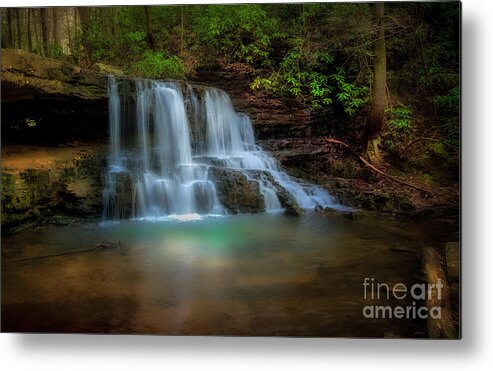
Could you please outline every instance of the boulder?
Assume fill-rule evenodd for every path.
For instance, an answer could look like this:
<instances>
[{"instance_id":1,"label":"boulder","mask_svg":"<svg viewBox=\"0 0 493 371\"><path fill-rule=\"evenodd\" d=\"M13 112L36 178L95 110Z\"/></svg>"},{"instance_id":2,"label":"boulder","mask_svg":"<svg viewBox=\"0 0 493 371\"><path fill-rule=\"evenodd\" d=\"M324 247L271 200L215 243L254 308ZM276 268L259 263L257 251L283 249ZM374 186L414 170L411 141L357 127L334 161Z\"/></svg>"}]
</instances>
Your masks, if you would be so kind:
<instances>
[{"instance_id":1,"label":"boulder","mask_svg":"<svg viewBox=\"0 0 493 371\"><path fill-rule=\"evenodd\" d=\"M209 168L209 177L214 181L216 188L219 200L224 208L231 213L255 213L265 211L264 200L260 190L259 183L255 180L248 179L242 172L233 169L216 167Z\"/></svg>"},{"instance_id":2,"label":"boulder","mask_svg":"<svg viewBox=\"0 0 493 371\"><path fill-rule=\"evenodd\" d=\"M330 207L325 207L323 210L323 212L327 215L333 214L337 212L338 212L338 210L334 208Z\"/></svg>"},{"instance_id":3,"label":"boulder","mask_svg":"<svg viewBox=\"0 0 493 371\"><path fill-rule=\"evenodd\" d=\"M272 187L274 187L278 198L287 215L291 215L300 216L303 211L293 196L278 182L274 178L270 172L263 170L253 170L249 169L248 172L249 176L253 178L253 179L267 181L271 183Z\"/></svg>"},{"instance_id":4,"label":"boulder","mask_svg":"<svg viewBox=\"0 0 493 371\"><path fill-rule=\"evenodd\" d=\"M2 81L2 102L13 102L31 98L41 95L64 96L92 101L106 98L106 73L99 71L88 70L57 60L43 57L39 55L16 49L2 49L1 61Z\"/></svg>"},{"instance_id":5,"label":"boulder","mask_svg":"<svg viewBox=\"0 0 493 371\"><path fill-rule=\"evenodd\" d=\"M277 195L280 202L284 209L286 214L289 215L300 216L303 211L293 196L283 187L277 182L273 183L277 190Z\"/></svg>"},{"instance_id":6,"label":"boulder","mask_svg":"<svg viewBox=\"0 0 493 371\"><path fill-rule=\"evenodd\" d=\"M104 74L108 74L118 76L123 76L124 74L123 70L115 66L110 65L101 63L96 63L92 65L91 69L97 72Z\"/></svg>"},{"instance_id":7,"label":"boulder","mask_svg":"<svg viewBox=\"0 0 493 371\"><path fill-rule=\"evenodd\" d=\"M127 171L120 171L116 172L111 172L107 173L106 184L105 190L102 198L107 198L108 210L104 210L104 217L110 217L118 219L124 219L132 216L134 207L133 198L133 181L129 172Z\"/></svg>"},{"instance_id":8,"label":"boulder","mask_svg":"<svg viewBox=\"0 0 493 371\"><path fill-rule=\"evenodd\" d=\"M295 199L280 183L275 180L269 172L265 171L259 170L264 178L265 179L269 180L276 190L277 195L282 207L285 209L285 213L288 215L300 216L303 211Z\"/></svg>"},{"instance_id":9,"label":"boulder","mask_svg":"<svg viewBox=\"0 0 493 371\"><path fill-rule=\"evenodd\" d=\"M80 69L76 67L58 60L44 57L18 49L2 49L1 62L2 71L10 71L14 73L19 73L28 77L41 79L56 80L65 82L69 82L73 79L73 75L77 73Z\"/></svg>"}]
</instances>

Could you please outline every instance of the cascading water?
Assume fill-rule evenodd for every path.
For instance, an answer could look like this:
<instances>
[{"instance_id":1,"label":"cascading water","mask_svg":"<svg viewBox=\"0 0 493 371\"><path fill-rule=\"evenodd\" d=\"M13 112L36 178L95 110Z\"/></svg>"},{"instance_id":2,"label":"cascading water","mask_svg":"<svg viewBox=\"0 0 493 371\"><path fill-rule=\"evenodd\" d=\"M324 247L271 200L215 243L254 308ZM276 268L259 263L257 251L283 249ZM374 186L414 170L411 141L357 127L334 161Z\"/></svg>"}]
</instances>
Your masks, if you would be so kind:
<instances>
[{"instance_id":1,"label":"cascading water","mask_svg":"<svg viewBox=\"0 0 493 371\"><path fill-rule=\"evenodd\" d=\"M278 184L294 197L300 207L306 209L313 208L318 205L327 206L334 203L333 198L325 191L317 186L309 184L303 184L292 178L280 170L275 160L255 144L253 129L249 117L244 114L235 112L229 96L223 91L216 89L210 89L205 92L205 104L207 115L206 125L207 131L207 155L223 160L224 166L242 171L249 177L256 177L260 184L260 188L264 197L267 211L272 211L280 208L280 203L276 193L276 189L270 180L266 177L264 172L253 172L248 170L261 170L269 173Z\"/></svg>"},{"instance_id":2,"label":"cascading water","mask_svg":"<svg viewBox=\"0 0 493 371\"><path fill-rule=\"evenodd\" d=\"M265 211L281 211L283 206L278 196L280 192L289 195L302 209L312 209L317 205L326 206L335 204L333 198L323 189L315 185L302 183L281 171L273 158L256 145L252 125L247 115L235 112L229 96L219 89L205 88L199 97L191 86L186 86L184 99L181 87L177 83L140 80L135 82L135 100L133 117L123 120L119 82L111 76L108 83L110 134L110 150L103 194L104 207L103 219L119 219L131 216L147 218L193 214L222 214L227 213L219 201L215 180L209 177L211 167L234 170L241 173L248 182L255 182L262 197ZM123 138L123 132L131 134L134 138ZM131 126L123 130L123 124Z\"/></svg>"}]
</instances>

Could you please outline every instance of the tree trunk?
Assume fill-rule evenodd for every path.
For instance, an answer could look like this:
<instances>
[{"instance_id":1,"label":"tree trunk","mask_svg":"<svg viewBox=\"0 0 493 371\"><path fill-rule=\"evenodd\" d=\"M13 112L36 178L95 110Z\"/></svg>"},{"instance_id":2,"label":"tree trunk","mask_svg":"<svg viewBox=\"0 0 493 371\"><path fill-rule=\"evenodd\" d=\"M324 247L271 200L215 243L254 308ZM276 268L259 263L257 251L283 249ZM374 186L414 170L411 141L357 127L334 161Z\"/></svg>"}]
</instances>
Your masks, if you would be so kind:
<instances>
[{"instance_id":1,"label":"tree trunk","mask_svg":"<svg viewBox=\"0 0 493 371\"><path fill-rule=\"evenodd\" d=\"M82 33L83 44L89 61L91 60L92 53L91 46L88 40L89 31L90 27L91 13L91 8L87 7L77 7Z\"/></svg>"},{"instance_id":2,"label":"tree trunk","mask_svg":"<svg viewBox=\"0 0 493 371\"><path fill-rule=\"evenodd\" d=\"M148 6L144 6L144 11L145 13L146 23L147 41L148 45L151 50L155 50L155 44L153 36L151 30L151 22L150 13L148 8L150 8Z\"/></svg>"},{"instance_id":3,"label":"tree trunk","mask_svg":"<svg viewBox=\"0 0 493 371\"><path fill-rule=\"evenodd\" d=\"M16 8L16 17L17 35L17 47L18 49L22 49L22 41L21 22L21 10L20 8Z\"/></svg>"},{"instance_id":4,"label":"tree trunk","mask_svg":"<svg viewBox=\"0 0 493 371\"><path fill-rule=\"evenodd\" d=\"M64 15L65 25L66 32L68 41L68 46L71 53L72 43L71 29L70 16L70 9L67 9Z\"/></svg>"},{"instance_id":5,"label":"tree trunk","mask_svg":"<svg viewBox=\"0 0 493 371\"><path fill-rule=\"evenodd\" d=\"M112 12L111 8L107 7L105 8L101 8L101 13L100 17L102 21L103 29L106 35L110 36L111 34L112 36L112 24L113 22L111 16L112 16Z\"/></svg>"},{"instance_id":6,"label":"tree trunk","mask_svg":"<svg viewBox=\"0 0 493 371\"><path fill-rule=\"evenodd\" d=\"M40 11L41 15L40 20L41 26L42 42L43 46L44 56L50 56L49 44L49 40L48 19L48 9L44 8L41 8Z\"/></svg>"},{"instance_id":7,"label":"tree trunk","mask_svg":"<svg viewBox=\"0 0 493 371\"><path fill-rule=\"evenodd\" d=\"M383 23L384 11L384 3L375 3L374 7L375 25L378 30L378 37L374 44L373 73L373 77L372 96L370 118L367 127L367 136L368 140L377 139L383 127L384 119L384 113L386 106L386 47Z\"/></svg>"},{"instance_id":8,"label":"tree trunk","mask_svg":"<svg viewBox=\"0 0 493 371\"><path fill-rule=\"evenodd\" d=\"M52 9L52 44L55 51L59 49L61 47L60 36L58 21L59 21L59 9L55 7L53 8Z\"/></svg>"},{"instance_id":9,"label":"tree trunk","mask_svg":"<svg viewBox=\"0 0 493 371\"><path fill-rule=\"evenodd\" d=\"M111 8L112 14L112 34L115 39L116 39L118 30L119 29L118 26L119 8L115 7L113 7Z\"/></svg>"},{"instance_id":10,"label":"tree trunk","mask_svg":"<svg viewBox=\"0 0 493 371\"><path fill-rule=\"evenodd\" d=\"M32 9L33 21L34 34L36 43L36 51L41 54L42 54L42 52L40 48L40 41L39 36L38 27L40 16L39 11L36 13L38 13L36 17L35 15L35 11L36 10Z\"/></svg>"},{"instance_id":11,"label":"tree trunk","mask_svg":"<svg viewBox=\"0 0 493 371\"><path fill-rule=\"evenodd\" d=\"M181 33L180 52L180 56L182 56L183 58L184 42L184 17L183 10L184 6L182 6L181 9Z\"/></svg>"},{"instance_id":12,"label":"tree trunk","mask_svg":"<svg viewBox=\"0 0 493 371\"><path fill-rule=\"evenodd\" d=\"M8 8L7 9L7 45L8 48L12 48L14 47L13 34L12 15L12 9Z\"/></svg>"},{"instance_id":13,"label":"tree trunk","mask_svg":"<svg viewBox=\"0 0 493 371\"><path fill-rule=\"evenodd\" d=\"M80 26L78 20L79 22L78 12L76 7L74 7L73 10L73 24L74 36L76 33Z\"/></svg>"},{"instance_id":14,"label":"tree trunk","mask_svg":"<svg viewBox=\"0 0 493 371\"><path fill-rule=\"evenodd\" d=\"M28 51L31 52L32 52L33 49L32 44L31 25L32 20L31 13L31 9L27 8L27 37Z\"/></svg>"}]
</instances>

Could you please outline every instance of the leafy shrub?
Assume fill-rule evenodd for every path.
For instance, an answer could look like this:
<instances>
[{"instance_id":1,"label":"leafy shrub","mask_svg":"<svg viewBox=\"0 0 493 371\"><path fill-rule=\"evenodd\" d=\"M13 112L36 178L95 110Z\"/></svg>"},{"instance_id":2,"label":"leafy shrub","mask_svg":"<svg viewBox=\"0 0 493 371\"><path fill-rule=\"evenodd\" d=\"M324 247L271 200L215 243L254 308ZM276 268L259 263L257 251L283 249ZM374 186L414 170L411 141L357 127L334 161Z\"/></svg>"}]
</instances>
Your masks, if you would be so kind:
<instances>
[{"instance_id":1,"label":"leafy shrub","mask_svg":"<svg viewBox=\"0 0 493 371\"><path fill-rule=\"evenodd\" d=\"M202 45L207 46L206 54L215 53L229 62L236 61L259 65L268 64L272 40L278 33L276 19L268 16L264 8L257 4L234 5L236 6L213 5L206 7L197 20L196 31Z\"/></svg>"},{"instance_id":2,"label":"leafy shrub","mask_svg":"<svg viewBox=\"0 0 493 371\"><path fill-rule=\"evenodd\" d=\"M400 158L406 150L409 140L414 140L413 131L413 109L409 106L401 104L385 109L386 117L386 121L388 125L386 132L384 134L384 141L386 149L391 153Z\"/></svg>"},{"instance_id":3,"label":"leafy shrub","mask_svg":"<svg viewBox=\"0 0 493 371\"><path fill-rule=\"evenodd\" d=\"M387 122L390 129L395 129L402 132L409 133L412 127L413 115L413 111L411 107L403 105L399 105L386 109L387 118Z\"/></svg>"},{"instance_id":4,"label":"leafy shrub","mask_svg":"<svg viewBox=\"0 0 493 371\"><path fill-rule=\"evenodd\" d=\"M353 115L369 101L369 88L365 86L358 85L355 83L348 82L343 69L339 67L337 73L331 75L331 79L333 80L337 87L339 91L336 95L337 100L343 105L345 111L349 116Z\"/></svg>"},{"instance_id":5,"label":"leafy shrub","mask_svg":"<svg viewBox=\"0 0 493 371\"><path fill-rule=\"evenodd\" d=\"M168 57L164 51L157 52L149 50L146 50L143 55L142 59L134 64L134 68L138 74L144 77L156 79L169 78L184 78L184 66L182 60L176 55Z\"/></svg>"}]
</instances>

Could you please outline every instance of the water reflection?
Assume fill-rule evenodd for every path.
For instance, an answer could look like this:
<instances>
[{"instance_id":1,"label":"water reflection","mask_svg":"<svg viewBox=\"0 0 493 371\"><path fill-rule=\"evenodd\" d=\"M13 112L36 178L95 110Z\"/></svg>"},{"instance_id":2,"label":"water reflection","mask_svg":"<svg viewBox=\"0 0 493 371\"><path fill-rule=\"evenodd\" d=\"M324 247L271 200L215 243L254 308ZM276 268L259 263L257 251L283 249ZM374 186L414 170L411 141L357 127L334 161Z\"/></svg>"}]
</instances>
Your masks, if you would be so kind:
<instances>
[{"instance_id":1,"label":"water reflection","mask_svg":"<svg viewBox=\"0 0 493 371\"><path fill-rule=\"evenodd\" d=\"M421 321L366 320L360 315L363 304L362 285L364 277L376 277L378 281L411 283L420 277L420 250L422 246L439 244L450 238L450 228L442 224L407 222L392 219L380 220L374 218L347 220L338 215L331 216L308 214L300 218L264 214L204 219L190 222L171 222L125 221L110 224L44 228L4 238L2 256L2 323L5 331L34 331L199 334L347 336L383 336L387 331L402 336L422 336L426 324ZM86 252L103 241L121 243L118 247ZM406 253L392 251L395 246L406 248ZM52 256L18 262L14 259ZM52 255L68 252L75 254L58 256Z\"/></svg>"}]
</instances>

